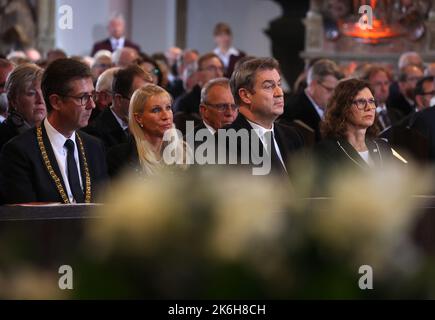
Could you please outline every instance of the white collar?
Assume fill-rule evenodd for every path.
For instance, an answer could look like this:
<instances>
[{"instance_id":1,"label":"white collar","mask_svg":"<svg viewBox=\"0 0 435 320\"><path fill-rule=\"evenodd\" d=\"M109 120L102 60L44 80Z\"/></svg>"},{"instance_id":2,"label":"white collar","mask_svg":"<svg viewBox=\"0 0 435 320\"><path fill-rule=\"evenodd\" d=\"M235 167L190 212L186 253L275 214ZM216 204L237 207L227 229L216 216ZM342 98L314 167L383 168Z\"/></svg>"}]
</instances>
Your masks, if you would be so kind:
<instances>
[{"instance_id":1,"label":"white collar","mask_svg":"<svg viewBox=\"0 0 435 320\"><path fill-rule=\"evenodd\" d=\"M267 132L274 132L274 124L272 124L272 128L271 129L267 129L263 127L258 124L251 121L247 119L246 119L251 126L255 131L262 141L264 136Z\"/></svg>"},{"instance_id":2,"label":"white collar","mask_svg":"<svg viewBox=\"0 0 435 320\"><path fill-rule=\"evenodd\" d=\"M204 121L203 122L204 124L207 129L214 135L216 131L216 130Z\"/></svg>"},{"instance_id":3,"label":"white collar","mask_svg":"<svg viewBox=\"0 0 435 320\"><path fill-rule=\"evenodd\" d=\"M380 112L385 110L386 111L387 109L385 104L379 104L376 109L376 113L380 113Z\"/></svg>"},{"instance_id":4,"label":"white collar","mask_svg":"<svg viewBox=\"0 0 435 320\"><path fill-rule=\"evenodd\" d=\"M114 111L112 106L110 106L110 110L119 124L122 129L125 130L128 128L128 123L125 123Z\"/></svg>"},{"instance_id":5,"label":"white collar","mask_svg":"<svg viewBox=\"0 0 435 320\"><path fill-rule=\"evenodd\" d=\"M44 124L47 134L48 137L52 146L57 150L62 150L65 144L66 140L71 139L74 143L75 145L75 130L71 136L71 137L67 138L56 130L50 123L46 117L44 120Z\"/></svg>"},{"instance_id":6,"label":"white collar","mask_svg":"<svg viewBox=\"0 0 435 320\"><path fill-rule=\"evenodd\" d=\"M234 47L230 47L228 51L225 53L222 52L219 47L218 47L214 49L214 53L218 55L226 56L228 57L232 55L236 56L239 55L239 51L235 48Z\"/></svg>"},{"instance_id":7,"label":"white collar","mask_svg":"<svg viewBox=\"0 0 435 320\"><path fill-rule=\"evenodd\" d=\"M310 96L307 89L305 89L304 92L307 97L310 101L318 114L321 119L323 119L325 110L323 109L317 105L313 98Z\"/></svg>"}]
</instances>

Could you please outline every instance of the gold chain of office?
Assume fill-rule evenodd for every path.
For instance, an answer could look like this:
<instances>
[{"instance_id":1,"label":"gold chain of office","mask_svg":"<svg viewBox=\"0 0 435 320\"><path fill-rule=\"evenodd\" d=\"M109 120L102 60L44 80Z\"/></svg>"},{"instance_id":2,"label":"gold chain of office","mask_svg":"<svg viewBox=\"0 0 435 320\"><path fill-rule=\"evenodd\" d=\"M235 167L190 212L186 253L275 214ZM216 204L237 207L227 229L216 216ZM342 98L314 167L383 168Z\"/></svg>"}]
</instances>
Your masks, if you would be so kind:
<instances>
[{"instance_id":1,"label":"gold chain of office","mask_svg":"<svg viewBox=\"0 0 435 320\"><path fill-rule=\"evenodd\" d=\"M70 203L69 199L65 191L59 178L54 171L50 161L48 157L42 136L42 129L39 125L36 129L37 135L37 139L38 143L43 159L45 165L51 177L55 183L57 189L64 203L66 204ZM76 135L78 143L78 147L82 156L85 174L85 202L90 204L91 200L91 183L89 171L87 162L82 141L80 137L76 131Z\"/></svg>"}]
</instances>

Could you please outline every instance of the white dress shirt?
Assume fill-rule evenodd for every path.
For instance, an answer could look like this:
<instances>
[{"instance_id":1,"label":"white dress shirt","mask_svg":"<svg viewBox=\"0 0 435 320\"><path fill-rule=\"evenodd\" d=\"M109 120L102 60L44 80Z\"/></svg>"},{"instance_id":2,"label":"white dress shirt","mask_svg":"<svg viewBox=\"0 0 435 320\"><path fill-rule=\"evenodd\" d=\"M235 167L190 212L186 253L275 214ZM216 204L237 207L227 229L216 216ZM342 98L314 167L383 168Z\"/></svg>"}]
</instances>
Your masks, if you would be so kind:
<instances>
[{"instance_id":1,"label":"white dress shirt","mask_svg":"<svg viewBox=\"0 0 435 320\"><path fill-rule=\"evenodd\" d=\"M255 123L248 120L247 119L248 122L252 127L258 136L264 147L267 151L268 144L267 146L267 141L264 137L267 132L269 132L273 133L273 142L278 156L285 170L287 171L278 145L275 138L274 130L274 126L273 124L271 129L267 129Z\"/></svg>"},{"instance_id":2,"label":"white dress shirt","mask_svg":"<svg viewBox=\"0 0 435 320\"><path fill-rule=\"evenodd\" d=\"M117 49L123 48L125 43L125 39L126 38L122 37L118 39L111 37L110 40L113 51L115 51Z\"/></svg>"},{"instance_id":3,"label":"white dress shirt","mask_svg":"<svg viewBox=\"0 0 435 320\"><path fill-rule=\"evenodd\" d=\"M110 110L119 124L120 126L123 130L123 131L127 131L125 130L128 129L128 123L124 122L113 110L112 106L111 105Z\"/></svg>"},{"instance_id":4,"label":"white dress shirt","mask_svg":"<svg viewBox=\"0 0 435 320\"><path fill-rule=\"evenodd\" d=\"M225 68L228 68L230 57L232 55L237 56L241 53L238 50L233 47L232 47L225 53L223 53L218 47L216 48L215 48L213 52L220 58L223 63Z\"/></svg>"},{"instance_id":5,"label":"white dress shirt","mask_svg":"<svg viewBox=\"0 0 435 320\"><path fill-rule=\"evenodd\" d=\"M211 133L213 135L215 134L216 130L205 122L204 120L203 122L205 126Z\"/></svg>"},{"instance_id":6,"label":"white dress shirt","mask_svg":"<svg viewBox=\"0 0 435 320\"><path fill-rule=\"evenodd\" d=\"M314 107L320 118L321 119L325 118L324 117L324 109L323 109L317 105L310 95L308 94L307 90L305 90L305 94L310 101Z\"/></svg>"},{"instance_id":7,"label":"white dress shirt","mask_svg":"<svg viewBox=\"0 0 435 320\"><path fill-rule=\"evenodd\" d=\"M67 139L52 126L46 118L44 120L44 125L53 150L55 156L57 161L58 166L62 176L63 181L65 185L67 195L71 204L76 202L73 197L69 183L68 177L67 166L67 150L64 145ZM75 142L75 131L70 138L74 143L75 147L74 152L74 157L77 165L77 169L79 174L80 185L83 191L83 186L78 152L78 148Z\"/></svg>"}]
</instances>

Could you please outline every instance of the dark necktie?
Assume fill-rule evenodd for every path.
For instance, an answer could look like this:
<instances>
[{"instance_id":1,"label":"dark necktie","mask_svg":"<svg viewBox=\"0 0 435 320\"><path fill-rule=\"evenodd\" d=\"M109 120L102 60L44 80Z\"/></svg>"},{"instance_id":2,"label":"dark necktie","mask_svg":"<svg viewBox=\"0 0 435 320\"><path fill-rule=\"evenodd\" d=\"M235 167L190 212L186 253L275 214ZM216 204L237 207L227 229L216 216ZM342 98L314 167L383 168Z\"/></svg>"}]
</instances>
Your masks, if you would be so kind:
<instances>
[{"instance_id":1,"label":"dark necktie","mask_svg":"<svg viewBox=\"0 0 435 320\"><path fill-rule=\"evenodd\" d=\"M382 109L379 113L378 118L379 116L379 120L384 129L390 126L391 126L391 122L386 109Z\"/></svg>"},{"instance_id":2,"label":"dark necktie","mask_svg":"<svg viewBox=\"0 0 435 320\"><path fill-rule=\"evenodd\" d=\"M271 136L270 143L271 149L270 147L271 153L271 171L277 174L283 175L287 174L286 170L283 165L278 155L275 145L275 143L274 134L272 130L270 133L266 133Z\"/></svg>"},{"instance_id":3,"label":"dark necktie","mask_svg":"<svg viewBox=\"0 0 435 320\"><path fill-rule=\"evenodd\" d=\"M83 191L81 187L77 168L77 164L75 160L74 153L75 146L73 141L71 139L67 139L65 143L65 147L67 148L67 167L68 179L72 194L77 203L84 203L84 196Z\"/></svg>"}]
</instances>

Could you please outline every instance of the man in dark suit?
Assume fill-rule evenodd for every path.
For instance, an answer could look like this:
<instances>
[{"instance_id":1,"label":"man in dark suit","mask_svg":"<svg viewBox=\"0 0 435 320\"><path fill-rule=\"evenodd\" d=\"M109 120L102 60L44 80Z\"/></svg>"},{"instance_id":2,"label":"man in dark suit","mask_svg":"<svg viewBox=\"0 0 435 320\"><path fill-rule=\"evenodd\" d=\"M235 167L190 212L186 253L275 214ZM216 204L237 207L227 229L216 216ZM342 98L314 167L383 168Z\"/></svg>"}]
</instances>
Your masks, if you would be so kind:
<instances>
[{"instance_id":1,"label":"man in dark suit","mask_svg":"<svg viewBox=\"0 0 435 320\"><path fill-rule=\"evenodd\" d=\"M372 65L366 69L364 73L361 78L369 83L377 105L376 111L378 124L382 131L395 124L400 121L403 116L401 112L394 108L392 108L386 104L390 91L390 87L392 80L392 76L389 70L382 66L376 65Z\"/></svg>"},{"instance_id":2,"label":"man in dark suit","mask_svg":"<svg viewBox=\"0 0 435 320\"><path fill-rule=\"evenodd\" d=\"M312 65L308 71L307 80L307 87L304 92L294 97L286 107L284 113L280 119L280 122L290 125L296 120L299 120L315 131L315 140L319 142L321 138L320 129L320 123L323 117L328 102L331 97L338 82L342 77L337 65L332 60L322 59Z\"/></svg>"},{"instance_id":3,"label":"man in dark suit","mask_svg":"<svg viewBox=\"0 0 435 320\"><path fill-rule=\"evenodd\" d=\"M95 119L93 123L83 130L101 139L104 143L106 150L116 145L127 142L128 134L128 114L130 98L135 90L143 86L147 83L152 83L152 78L136 64L119 70L114 74L112 86L112 106L104 109Z\"/></svg>"},{"instance_id":4,"label":"man in dark suit","mask_svg":"<svg viewBox=\"0 0 435 320\"><path fill-rule=\"evenodd\" d=\"M208 81L213 79L223 77L224 68L222 62L216 54L212 53L207 53L200 57L197 64L198 68L196 72L198 79L198 83L193 87L191 91L184 94L177 99L174 104L174 122L184 135L186 134L185 129L187 121L193 121L198 125L200 122L199 108L201 96L201 89Z\"/></svg>"},{"instance_id":5,"label":"man in dark suit","mask_svg":"<svg viewBox=\"0 0 435 320\"><path fill-rule=\"evenodd\" d=\"M0 155L0 190L3 203L52 202L73 203L90 202L94 201L97 188L106 178L107 174L103 146L99 140L77 130L86 126L92 110L95 106L94 100L95 96L91 72L88 66L78 61L70 59L59 59L48 66L43 75L41 86L48 113L42 124L9 141L4 147Z\"/></svg>"},{"instance_id":6,"label":"man in dark suit","mask_svg":"<svg viewBox=\"0 0 435 320\"><path fill-rule=\"evenodd\" d=\"M201 143L214 143L214 135L217 130L229 125L234 121L238 113L238 107L235 103L230 87L229 80L226 78L219 78L208 81L204 86L201 91L200 113L202 121L201 123L193 127L192 131L186 133L186 140L194 151ZM198 136L198 141L194 138Z\"/></svg>"},{"instance_id":7,"label":"man in dark suit","mask_svg":"<svg viewBox=\"0 0 435 320\"><path fill-rule=\"evenodd\" d=\"M413 124L411 128L416 130L422 134L427 140L428 144L428 156L431 163L435 163L435 108L431 107L433 108L428 108L418 113Z\"/></svg>"},{"instance_id":8,"label":"man in dark suit","mask_svg":"<svg viewBox=\"0 0 435 320\"><path fill-rule=\"evenodd\" d=\"M415 88L417 83L423 76L423 70L419 66L415 65L408 65L400 69L398 86L398 90L396 91L390 89L390 94L388 98L387 103L388 108L393 108L397 110L401 113L403 117L410 114L414 109L413 102L413 96Z\"/></svg>"},{"instance_id":9,"label":"man in dark suit","mask_svg":"<svg viewBox=\"0 0 435 320\"><path fill-rule=\"evenodd\" d=\"M135 49L139 54L140 50L140 46L125 38L124 34L125 30L125 22L122 16L118 15L120 16L116 16L109 21L108 29L110 37L102 41L95 43L92 50L91 55L92 56L100 50L108 50L113 52L117 49L121 49L122 48L127 47Z\"/></svg>"},{"instance_id":10,"label":"man in dark suit","mask_svg":"<svg viewBox=\"0 0 435 320\"><path fill-rule=\"evenodd\" d=\"M302 136L294 129L274 122L284 111L284 99L278 62L272 58L258 58L243 62L233 74L230 83L235 102L239 105L239 115L233 123L217 133L217 140L221 139L221 134L225 132L227 139L225 154L237 159L237 164L246 165L253 175L267 175L271 173L281 176L287 176L289 159L291 154L303 147L304 143ZM231 133L241 134L242 138L236 140L236 149L233 145L235 136ZM219 148L219 153L223 152Z\"/></svg>"}]
</instances>

